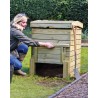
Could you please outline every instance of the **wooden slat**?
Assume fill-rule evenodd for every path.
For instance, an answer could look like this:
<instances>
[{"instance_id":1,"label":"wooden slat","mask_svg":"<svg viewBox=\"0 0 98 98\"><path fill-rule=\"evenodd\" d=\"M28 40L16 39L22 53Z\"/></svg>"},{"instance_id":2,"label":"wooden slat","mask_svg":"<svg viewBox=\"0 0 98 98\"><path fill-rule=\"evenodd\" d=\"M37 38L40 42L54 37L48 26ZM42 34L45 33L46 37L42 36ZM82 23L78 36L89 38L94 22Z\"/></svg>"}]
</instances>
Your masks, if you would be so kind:
<instances>
[{"instance_id":1,"label":"wooden slat","mask_svg":"<svg viewBox=\"0 0 98 98\"><path fill-rule=\"evenodd\" d=\"M73 46L74 44L74 40L66 41L68 40L64 41L66 40L63 41L59 40L61 41L56 41L56 40L52 43L61 44L68 44ZM80 40L76 40L76 45L81 45L81 40L79 39ZM52 42L51 39L50 42Z\"/></svg>"},{"instance_id":2,"label":"wooden slat","mask_svg":"<svg viewBox=\"0 0 98 98\"><path fill-rule=\"evenodd\" d=\"M54 40L66 40L64 39L69 40L70 40L70 36L68 35L53 35L55 36L48 34L50 35L44 34L33 34L32 38L37 40L38 39L46 39L51 40L49 39Z\"/></svg>"},{"instance_id":3,"label":"wooden slat","mask_svg":"<svg viewBox=\"0 0 98 98\"><path fill-rule=\"evenodd\" d=\"M72 28L72 25L70 24L60 24L62 23L58 24L50 24L52 23L48 24L44 24L46 23L41 24L37 23L38 24L31 24L30 27L34 27L43 28Z\"/></svg>"},{"instance_id":4,"label":"wooden slat","mask_svg":"<svg viewBox=\"0 0 98 98\"><path fill-rule=\"evenodd\" d=\"M32 30L32 34L46 34L50 35L48 34L55 35L70 35L68 34L73 35L73 33L74 35L73 30L69 29L43 29L35 28L37 29L33 28ZM81 35L82 31L81 33L81 29L77 29L76 31L76 35Z\"/></svg>"},{"instance_id":5,"label":"wooden slat","mask_svg":"<svg viewBox=\"0 0 98 98\"><path fill-rule=\"evenodd\" d=\"M49 34L33 34L32 37L32 39L37 40L52 40L65 41L72 41L70 40L74 41L74 35L56 35L58 34L54 35L49 35L51 34L47 35ZM81 35L76 35L76 40L81 40Z\"/></svg>"},{"instance_id":6,"label":"wooden slat","mask_svg":"<svg viewBox=\"0 0 98 98\"><path fill-rule=\"evenodd\" d=\"M38 54L48 54L46 53L51 54L60 54L60 48L56 48L50 49L42 47L39 47L38 50Z\"/></svg>"},{"instance_id":7,"label":"wooden slat","mask_svg":"<svg viewBox=\"0 0 98 98\"><path fill-rule=\"evenodd\" d=\"M60 35L69 35L71 31L72 30L60 29L43 29L39 28L41 29L37 28L35 29L34 27L32 30L32 34L46 34L57 35L55 34Z\"/></svg>"},{"instance_id":8,"label":"wooden slat","mask_svg":"<svg viewBox=\"0 0 98 98\"><path fill-rule=\"evenodd\" d=\"M54 54L50 53L52 54L38 54L38 59L57 59L55 60L59 59L60 61L60 58L62 62L64 58L66 61L70 61L71 62L75 60L74 53L71 57L69 54L63 53L62 56L63 56L62 58L60 54ZM77 54L77 59L76 57L77 60L80 59L80 54Z\"/></svg>"},{"instance_id":9,"label":"wooden slat","mask_svg":"<svg viewBox=\"0 0 98 98\"><path fill-rule=\"evenodd\" d=\"M44 20L37 20L35 21L31 21L30 23L30 27L34 27L43 28L72 28L73 25L76 26L83 28L83 24L81 22L77 21L58 21Z\"/></svg>"},{"instance_id":10,"label":"wooden slat","mask_svg":"<svg viewBox=\"0 0 98 98\"><path fill-rule=\"evenodd\" d=\"M70 66L74 66L75 65L75 61L71 61L73 62L70 62ZM77 59L79 60L76 60L76 65L78 65L80 63L81 59Z\"/></svg>"},{"instance_id":11,"label":"wooden slat","mask_svg":"<svg viewBox=\"0 0 98 98\"><path fill-rule=\"evenodd\" d=\"M75 56L74 55L69 57L70 61L70 62L75 60ZM81 53L76 55L76 59L80 59L81 57Z\"/></svg>"},{"instance_id":12,"label":"wooden slat","mask_svg":"<svg viewBox=\"0 0 98 98\"><path fill-rule=\"evenodd\" d=\"M69 44L65 44L64 42L64 44L58 43L54 43L54 46L57 47L66 47L64 48L69 47L71 46Z\"/></svg>"},{"instance_id":13,"label":"wooden slat","mask_svg":"<svg viewBox=\"0 0 98 98\"><path fill-rule=\"evenodd\" d=\"M76 45L76 49L81 49L81 45ZM70 51L74 50L74 46L71 45L70 47Z\"/></svg>"},{"instance_id":14,"label":"wooden slat","mask_svg":"<svg viewBox=\"0 0 98 98\"><path fill-rule=\"evenodd\" d=\"M38 61L36 62L40 63L44 63L57 64L61 64L63 63L59 60L55 59L38 59Z\"/></svg>"},{"instance_id":15,"label":"wooden slat","mask_svg":"<svg viewBox=\"0 0 98 98\"><path fill-rule=\"evenodd\" d=\"M74 47L70 47L69 46L70 50L67 49L67 51L73 51L74 49ZM81 45L79 49L79 46L77 50L79 50L80 49L81 51Z\"/></svg>"},{"instance_id":16,"label":"wooden slat","mask_svg":"<svg viewBox=\"0 0 98 98\"><path fill-rule=\"evenodd\" d=\"M44 55L48 54L59 55L61 55L61 51L60 48L52 49L47 49L41 48L39 49L38 50L38 55L41 54L46 54ZM74 56L74 51L67 51L62 53L66 55L66 57L69 56L67 57L71 56L69 57ZM81 51L79 48L78 50L76 50L78 56L81 52Z\"/></svg>"},{"instance_id":17,"label":"wooden slat","mask_svg":"<svg viewBox=\"0 0 98 98\"><path fill-rule=\"evenodd\" d=\"M76 35L79 34L81 35L82 31L81 33L82 29L81 28L77 28L76 31ZM74 34L73 29L71 29L70 34Z\"/></svg>"},{"instance_id":18,"label":"wooden slat","mask_svg":"<svg viewBox=\"0 0 98 98\"><path fill-rule=\"evenodd\" d=\"M61 50L60 49L62 48L57 48L49 49L41 47L42 48L38 48L38 54L55 54L60 55L61 54ZM66 55L70 55L70 51L65 52L68 54ZM71 55L74 55L74 51L73 52L72 50ZM76 50L78 51L80 50ZM81 52L77 52L79 53Z\"/></svg>"},{"instance_id":19,"label":"wooden slat","mask_svg":"<svg viewBox=\"0 0 98 98\"><path fill-rule=\"evenodd\" d=\"M75 52L74 54L74 51L68 51L70 52L66 52L66 56L74 56ZM76 54L80 54L82 52L80 50L76 50Z\"/></svg>"},{"instance_id":20,"label":"wooden slat","mask_svg":"<svg viewBox=\"0 0 98 98\"><path fill-rule=\"evenodd\" d=\"M76 40L81 40L81 35L79 34L76 35ZM72 35L70 35L70 40L74 40L74 34Z\"/></svg>"},{"instance_id":21,"label":"wooden slat","mask_svg":"<svg viewBox=\"0 0 98 98\"><path fill-rule=\"evenodd\" d=\"M72 50L71 51L70 47L63 47L63 52L70 52L74 51L74 49ZM77 49L76 48L76 52L80 50L81 52L81 48ZM77 46L78 46L78 45L77 44Z\"/></svg>"},{"instance_id":22,"label":"wooden slat","mask_svg":"<svg viewBox=\"0 0 98 98\"><path fill-rule=\"evenodd\" d=\"M50 42L54 44L54 43L58 43L58 40L54 40L44 39L34 39L33 37L33 40L35 40L39 42ZM65 45L67 43L66 41ZM68 42L69 42L69 41L68 40Z\"/></svg>"},{"instance_id":23,"label":"wooden slat","mask_svg":"<svg viewBox=\"0 0 98 98\"><path fill-rule=\"evenodd\" d=\"M69 69L71 71L73 71L75 68L74 64L73 66L70 66ZM76 68L80 68L80 65L82 64L78 63Z\"/></svg>"},{"instance_id":24,"label":"wooden slat","mask_svg":"<svg viewBox=\"0 0 98 98\"><path fill-rule=\"evenodd\" d=\"M65 45L63 44L69 44L70 46L70 43L72 43L72 46L74 42L73 41L71 42L68 40L64 41L53 40L43 39L38 39L35 41L44 42L50 42L54 44L54 45L59 44L63 43L61 44ZM78 40L77 42L79 43Z\"/></svg>"},{"instance_id":25,"label":"wooden slat","mask_svg":"<svg viewBox=\"0 0 98 98\"><path fill-rule=\"evenodd\" d=\"M60 61L60 55L54 54L56 55L52 54L38 54L38 59L59 59Z\"/></svg>"},{"instance_id":26,"label":"wooden slat","mask_svg":"<svg viewBox=\"0 0 98 98\"><path fill-rule=\"evenodd\" d=\"M65 60L70 62L74 61L75 56L74 55L72 56L67 56L66 55ZM82 58L81 57L81 54L77 54L76 57L78 59Z\"/></svg>"},{"instance_id":27,"label":"wooden slat","mask_svg":"<svg viewBox=\"0 0 98 98\"><path fill-rule=\"evenodd\" d=\"M65 49L63 51L67 53L70 52L74 52L74 46L70 46L70 47L63 48ZM76 50L77 51L75 52L80 51L81 54L81 46L79 45Z\"/></svg>"},{"instance_id":28,"label":"wooden slat","mask_svg":"<svg viewBox=\"0 0 98 98\"><path fill-rule=\"evenodd\" d=\"M69 67L69 70L75 69L75 65L73 65ZM79 62L76 66L76 68L80 68L81 66L81 64Z\"/></svg>"},{"instance_id":29,"label":"wooden slat","mask_svg":"<svg viewBox=\"0 0 98 98\"><path fill-rule=\"evenodd\" d=\"M81 45L81 39L77 39L76 41L76 45ZM74 45L74 40L71 40L70 43L70 45Z\"/></svg>"},{"instance_id":30,"label":"wooden slat","mask_svg":"<svg viewBox=\"0 0 98 98\"><path fill-rule=\"evenodd\" d=\"M68 52L64 53L67 55L64 57L70 57L74 56L74 51L72 52ZM78 52L77 55L81 54L82 53Z\"/></svg>"}]
</instances>

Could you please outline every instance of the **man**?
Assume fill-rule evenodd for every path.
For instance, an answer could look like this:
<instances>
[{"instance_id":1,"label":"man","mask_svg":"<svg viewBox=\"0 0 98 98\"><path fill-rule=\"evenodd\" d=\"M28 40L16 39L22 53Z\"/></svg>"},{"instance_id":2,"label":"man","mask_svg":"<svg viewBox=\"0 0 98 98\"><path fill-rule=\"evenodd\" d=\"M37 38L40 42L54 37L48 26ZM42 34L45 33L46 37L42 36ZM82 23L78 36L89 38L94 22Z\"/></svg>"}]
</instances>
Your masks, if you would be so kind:
<instances>
[{"instance_id":1,"label":"man","mask_svg":"<svg viewBox=\"0 0 98 98\"><path fill-rule=\"evenodd\" d=\"M28 17L24 14L21 13L17 14L14 18L11 23L10 30L10 65L13 65L14 67L14 73L18 74L19 75L25 76L27 74L21 70L22 66L22 62L28 50L28 46L40 47L41 46L49 48L53 48L54 46L52 43L48 42L40 42L32 40L32 39L27 37L23 32L23 31L27 25L27 23Z\"/></svg>"}]
</instances>

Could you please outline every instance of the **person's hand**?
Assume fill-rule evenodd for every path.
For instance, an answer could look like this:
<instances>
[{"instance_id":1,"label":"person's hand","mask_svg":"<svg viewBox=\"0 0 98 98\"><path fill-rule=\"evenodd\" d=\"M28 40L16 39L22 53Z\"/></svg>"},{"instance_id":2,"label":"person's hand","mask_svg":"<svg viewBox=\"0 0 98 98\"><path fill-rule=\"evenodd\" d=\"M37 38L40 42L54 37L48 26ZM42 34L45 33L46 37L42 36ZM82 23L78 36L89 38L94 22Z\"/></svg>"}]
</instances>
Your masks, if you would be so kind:
<instances>
[{"instance_id":1,"label":"person's hand","mask_svg":"<svg viewBox=\"0 0 98 98\"><path fill-rule=\"evenodd\" d=\"M53 48L56 47L52 44L54 43L47 42L45 43L45 47L49 48Z\"/></svg>"},{"instance_id":2,"label":"person's hand","mask_svg":"<svg viewBox=\"0 0 98 98\"><path fill-rule=\"evenodd\" d=\"M56 47L52 44L54 43L47 42L39 42L39 45L42 46L49 48L53 48Z\"/></svg>"}]
</instances>

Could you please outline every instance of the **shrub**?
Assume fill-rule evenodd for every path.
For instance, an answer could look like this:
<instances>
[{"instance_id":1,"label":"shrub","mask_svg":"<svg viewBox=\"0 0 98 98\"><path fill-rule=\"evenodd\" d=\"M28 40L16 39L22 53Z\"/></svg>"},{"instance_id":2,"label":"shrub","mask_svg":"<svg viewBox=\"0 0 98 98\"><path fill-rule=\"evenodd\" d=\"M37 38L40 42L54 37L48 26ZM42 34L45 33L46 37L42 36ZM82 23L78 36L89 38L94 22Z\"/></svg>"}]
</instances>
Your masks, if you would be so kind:
<instances>
[{"instance_id":1,"label":"shrub","mask_svg":"<svg viewBox=\"0 0 98 98\"><path fill-rule=\"evenodd\" d=\"M30 20L28 21L44 19L55 20L76 20L80 21L84 24L83 33L88 27L88 4L87 0L10 0L10 17L11 15L10 19L12 20L13 17L18 13L23 12L25 13L29 16Z\"/></svg>"}]
</instances>

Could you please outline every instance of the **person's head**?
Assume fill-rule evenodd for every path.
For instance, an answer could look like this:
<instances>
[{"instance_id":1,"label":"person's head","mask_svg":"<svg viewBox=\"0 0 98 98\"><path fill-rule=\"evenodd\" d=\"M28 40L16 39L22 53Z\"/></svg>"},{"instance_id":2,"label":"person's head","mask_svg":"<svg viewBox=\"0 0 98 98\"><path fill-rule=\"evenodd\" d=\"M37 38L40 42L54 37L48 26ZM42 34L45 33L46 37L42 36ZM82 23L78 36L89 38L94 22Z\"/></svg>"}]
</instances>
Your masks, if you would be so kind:
<instances>
[{"instance_id":1,"label":"person's head","mask_svg":"<svg viewBox=\"0 0 98 98\"><path fill-rule=\"evenodd\" d=\"M16 27L17 28L21 30L25 29L26 25L27 27L27 23L28 17L25 15L27 14L21 13L20 13L16 15L13 20L11 25Z\"/></svg>"}]
</instances>

